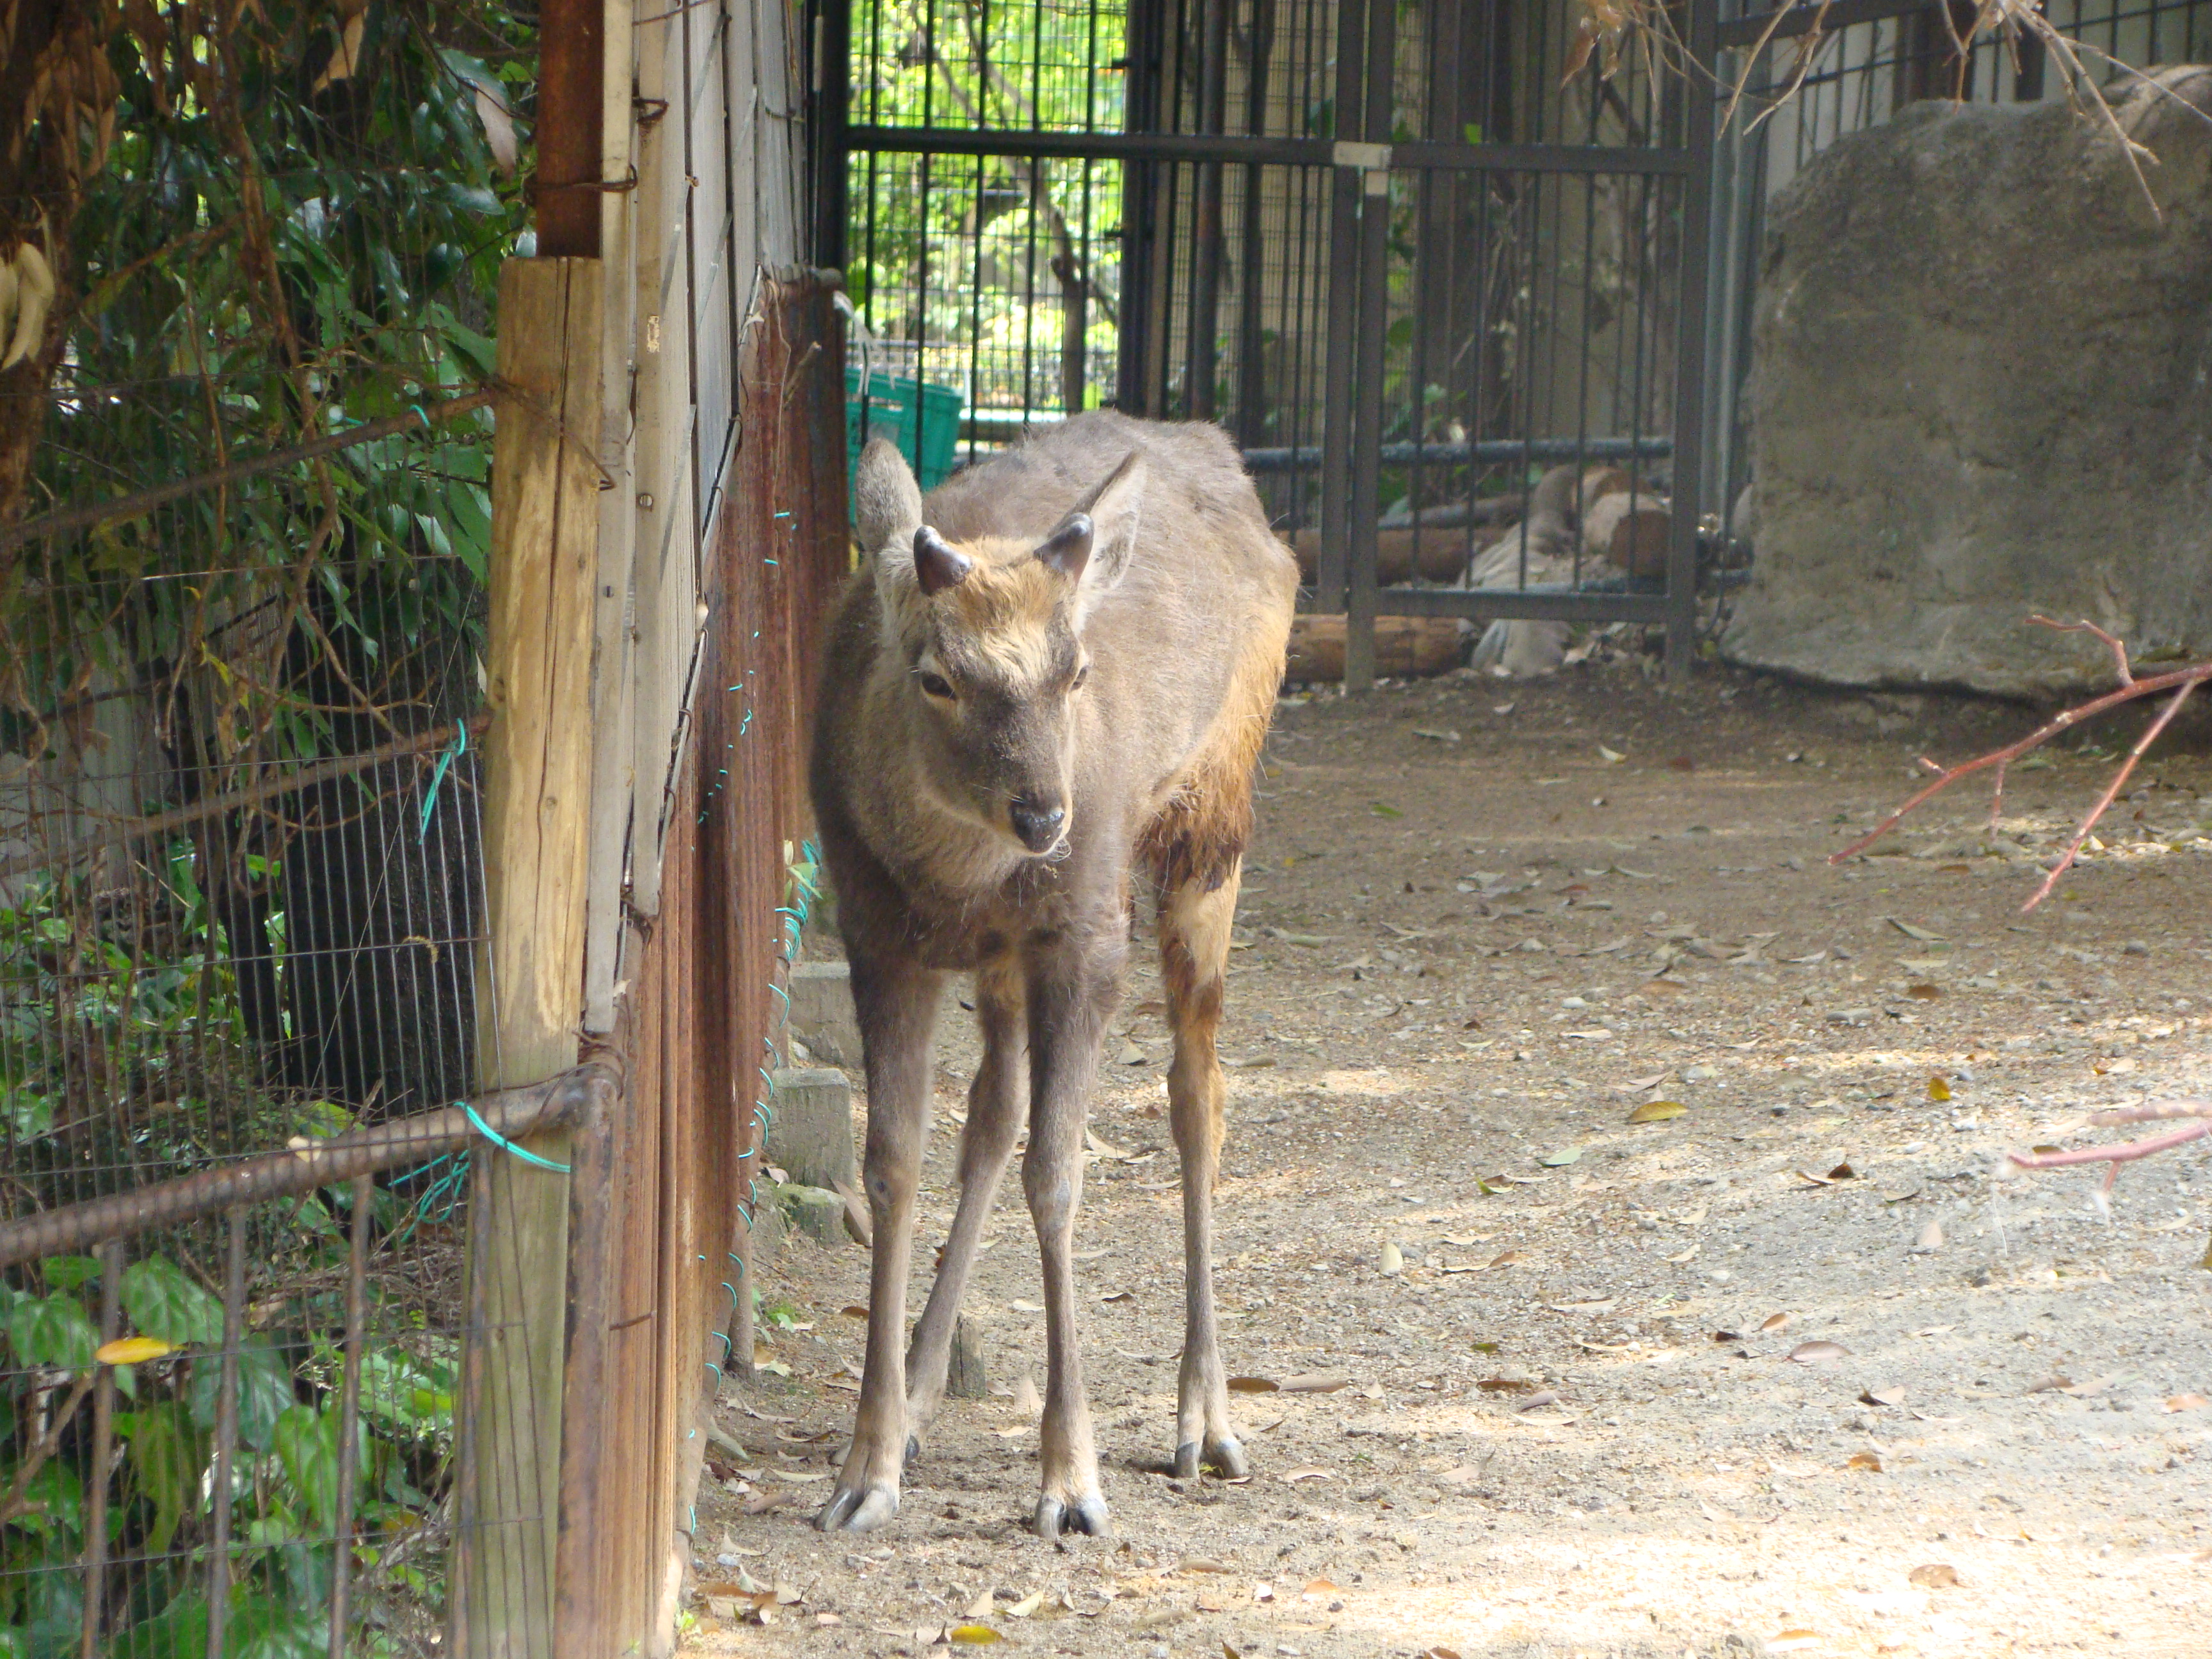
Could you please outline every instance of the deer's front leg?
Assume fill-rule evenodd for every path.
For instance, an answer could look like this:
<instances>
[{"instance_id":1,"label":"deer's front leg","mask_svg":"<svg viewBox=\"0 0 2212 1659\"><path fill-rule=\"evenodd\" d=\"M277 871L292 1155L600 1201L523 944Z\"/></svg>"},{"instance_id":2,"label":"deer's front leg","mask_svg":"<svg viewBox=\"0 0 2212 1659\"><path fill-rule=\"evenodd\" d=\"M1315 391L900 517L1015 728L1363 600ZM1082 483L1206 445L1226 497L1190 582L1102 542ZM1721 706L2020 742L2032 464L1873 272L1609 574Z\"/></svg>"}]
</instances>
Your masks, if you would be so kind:
<instances>
[{"instance_id":1,"label":"deer's front leg","mask_svg":"<svg viewBox=\"0 0 2212 1659\"><path fill-rule=\"evenodd\" d=\"M908 1355L908 1454L914 1456L943 1401L957 1316L984 1226L1019 1130L1026 1081L1024 990L1018 962L1007 958L982 963L975 976L975 997L985 1053L969 1095L969 1116L962 1140L959 1204L929 1297L913 1334Z\"/></svg>"},{"instance_id":2,"label":"deer's front leg","mask_svg":"<svg viewBox=\"0 0 2212 1659\"><path fill-rule=\"evenodd\" d=\"M941 992L941 975L904 963L869 963L855 959L852 968L853 990L862 1039L869 1098L863 1176L872 1213L873 1244L868 1334L861 1391L852 1445L830 1499L816 1520L820 1529L871 1530L896 1514L907 1434L902 1337L915 1201L931 1104L931 1036Z\"/></svg>"},{"instance_id":3,"label":"deer's front leg","mask_svg":"<svg viewBox=\"0 0 2212 1659\"><path fill-rule=\"evenodd\" d=\"M1105 1024L1117 993L1119 941L1085 959L1069 951L1033 970L1030 993L1030 1037L1032 1092L1030 1133L1024 1168L1024 1186L1039 1242L1046 1308L1048 1370L1042 1434L1042 1489L1033 1522L1036 1534L1050 1540L1068 1528L1097 1536L1109 1535L1110 1522L1100 1484L1082 1368L1073 1272L1073 1228L1081 1195L1087 1102L1097 1066Z\"/></svg>"}]
</instances>

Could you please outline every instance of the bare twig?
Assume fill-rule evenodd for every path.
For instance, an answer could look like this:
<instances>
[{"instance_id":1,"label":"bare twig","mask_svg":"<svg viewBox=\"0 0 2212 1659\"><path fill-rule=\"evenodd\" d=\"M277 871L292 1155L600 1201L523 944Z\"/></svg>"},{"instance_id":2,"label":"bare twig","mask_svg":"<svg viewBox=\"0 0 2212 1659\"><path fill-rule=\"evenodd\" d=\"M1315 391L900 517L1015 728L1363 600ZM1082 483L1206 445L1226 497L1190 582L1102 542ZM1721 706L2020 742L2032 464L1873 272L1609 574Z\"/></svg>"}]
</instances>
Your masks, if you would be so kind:
<instances>
[{"instance_id":1,"label":"bare twig","mask_svg":"<svg viewBox=\"0 0 2212 1659\"><path fill-rule=\"evenodd\" d=\"M203 474L113 498L0 526L0 553L31 540L86 528L119 519L138 516L174 500L285 466L321 458L348 447L404 432L420 425L427 427L490 404L503 389L492 386L410 410L409 413L358 424L291 447L240 460Z\"/></svg>"},{"instance_id":2,"label":"bare twig","mask_svg":"<svg viewBox=\"0 0 2212 1659\"><path fill-rule=\"evenodd\" d=\"M252 786L208 798L184 807L143 817L116 821L60 849L35 849L0 860L0 879L47 867L58 868L108 846L120 845L163 834L196 822L357 773L384 763L447 746L463 727L477 736L489 729L491 714L482 712L460 722L398 738L379 748L287 772L270 774Z\"/></svg>"},{"instance_id":3,"label":"bare twig","mask_svg":"<svg viewBox=\"0 0 2212 1659\"><path fill-rule=\"evenodd\" d=\"M2065 1151L2053 1149L2008 1152L2007 1158L2013 1166L2023 1170L2050 1169L2104 1163L2107 1167L2101 1191L2111 1191L2121 1165L2212 1136L2212 1100L2179 1100L2154 1103L2096 1114L2088 1121L2094 1127L2112 1127L2135 1122L2191 1120L2182 1127L2129 1142Z\"/></svg>"},{"instance_id":4,"label":"bare twig","mask_svg":"<svg viewBox=\"0 0 2212 1659\"><path fill-rule=\"evenodd\" d=\"M2130 752L2111 781L2080 824L2064 852L2021 908L2024 913L2033 909L2053 890L2058 879L2075 862L2094 827L2110 808L2143 756L2186 702L2197 686L2212 678L2212 661L2138 678L2128 665L2124 642L2088 621L2065 625L2038 614L2027 621L2061 632L2087 632L2106 643L2114 653L2120 681L2119 688L2062 712L2017 742L1950 768L1923 757L1920 763L1936 775L1935 781L1912 796L1869 833L1831 856L1829 863L1841 863L1881 839L1917 807L1966 776L1993 768L1996 775L1990 817L1993 824L2002 805L2004 772L2010 763L2071 727L2128 702L2167 692L2173 693Z\"/></svg>"},{"instance_id":5,"label":"bare twig","mask_svg":"<svg viewBox=\"0 0 2212 1659\"><path fill-rule=\"evenodd\" d=\"M27 1496L32 1479L58 1451L64 1431L97 1380L97 1366L77 1375L65 1401L51 1419L46 1431L30 1449L4 1494L0 1494L0 1526L42 1510L45 1504Z\"/></svg>"}]
</instances>

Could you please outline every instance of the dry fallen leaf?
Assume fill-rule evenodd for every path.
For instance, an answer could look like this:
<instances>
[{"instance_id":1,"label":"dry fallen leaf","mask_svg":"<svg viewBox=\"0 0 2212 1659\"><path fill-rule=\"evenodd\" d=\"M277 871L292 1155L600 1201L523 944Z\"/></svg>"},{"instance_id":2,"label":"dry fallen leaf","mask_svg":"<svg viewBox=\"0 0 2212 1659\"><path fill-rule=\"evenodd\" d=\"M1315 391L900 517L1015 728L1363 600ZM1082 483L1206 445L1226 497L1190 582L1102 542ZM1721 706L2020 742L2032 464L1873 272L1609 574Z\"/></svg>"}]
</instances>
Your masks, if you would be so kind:
<instances>
[{"instance_id":1,"label":"dry fallen leaf","mask_svg":"<svg viewBox=\"0 0 2212 1659\"><path fill-rule=\"evenodd\" d=\"M1016 1386L1013 1400L1013 1409L1032 1419L1041 1416L1043 1409L1042 1403L1032 1378L1024 1371Z\"/></svg>"},{"instance_id":2,"label":"dry fallen leaf","mask_svg":"<svg viewBox=\"0 0 2212 1659\"><path fill-rule=\"evenodd\" d=\"M1883 1466L1879 1456L1874 1453L1863 1451L1853 1455L1848 1461L1847 1468L1877 1473L1883 1473Z\"/></svg>"},{"instance_id":3,"label":"dry fallen leaf","mask_svg":"<svg viewBox=\"0 0 2212 1659\"><path fill-rule=\"evenodd\" d=\"M1758 1328L1763 1333L1778 1331L1786 1328L1790 1320L1788 1312L1778 1312L1767 1317Z\"/></svg>"},{"instance_id":4,"label":"dry fallen leaf","mask_svg":"<svg viewBox=\"0 0 2212 1659\"><path fill-rule=\"evenodd\" d=\"M1838 1182L1856 1179L1857 1173L1852 1165L1845 1162L1838 1164L1828 1171L1827 1180Z\"/></svg>"},{"instance_id":5,"label":"dry fallen leaf","mask_svg":"<svg viewBox=\"0 0 2212 1659\"><path fill-rule=\"evenodd\" d=\"M1403 1256L1399 1246L1394 1242L1385 1241L1381 1254L1381 1271L1385 1276L1395 1275L1401 1273L1403 1268Z\"/></svg>"},{"instance_id":6,"label":"dry fallen leaf","mask_svg":"<svg viewBox=\"0 0 2212 1659\"><path fill-rule=\"evenodd\" d=\"M1493 1268L1512 1265L1528 1259L1526 1253L1519 1249L1509 1249L1492 1259L1488 1264L1489 1267Z\"/></svg>"},{"instance_id":7,"label":"dry fallen leaf","mask_svg":"<svg viewBox=\"0 0 2212 1659\"><path fill-rule=\"evenodd\" d=\"M1003 1609L1005 1616L1016 1619L1029 1619L1044 1604L1044 1591L1038 1590Z\"/></svg>"},{"instance_id":8,"label":"dry fallen leaf","mask_svg":"<svg viewBox=\"0 0 2212 1659\"><path fill-rule=\"evenodd\" d=\"M1841 1345L1832 1340L1820 1340L1801 1343L1786 1356L1790 1360L1804 1364L1815 1364L1832 1363L1848 1355L1849 1351Z\"/></svg>"},{"instance_id":9,"label":"dry fallen leaf","mask_svg":"<svg viewBox=\"0 0 2212 1659\"><path fill-rule=\"evenodd\" d=\"M1686 1115L1688 1108L1680 1102L1662 1100L1645 1103L1634 1109L1627 1121L1632 1124L1644 1124L1667 1121Z\"/></svg>"},{"instance_id":10,"label":"dry fallen leaf","mask_svg":"<svg viewBox=\"0 0 2212 1659\"><path fill-rule=\"evenodd\" d=\"M1295 1484L1307 1480L1327 1479L1334 1478L1334 1471L1316 1467L1307 1467L1285 1471L1279 1477L1285 1484Z\"/></svg>"},{"instance_id":11,"label":"dry fallen leaf","mask_svg":"<svg viewBox=\"0 0 2212 1659\"><path fill-rule=\"evenodd\" d=\"M1765 1645L1768 1653L1803 1650L1818 1645L1820 1639L1814 1632L1801 1629L1790 1629L1779 1632L1768 1639Z\"/></svg>"},{"instance_id":12,"label":"dry fallen leaf","mask_svg":"<svg viewBox=\"0 0 2212 1659\"><path fill-rule=\"evenodd\" d=\"M2168 1397L2162 1401L2162 1409L2169 1413L2178 1413L2203 1408L2212 1405L2212 1401L2202 1394L2183 1393Z\"/></svg>"},{"instance_id":13,"label":"dry fallen leaf","mask_svg":"<svg viewBox=\"0 0 2212 1659\"><path fill-rule=\"evenodd\" d=\"M946 1639L950 1644L963 1645L979 1645L996 1644L1005 1639L995 1629L980 1624L969 1623L953 1627L946 1633Z\"/></svg>"},{"instance_id":14,"label":"dry fallen leaf","mask_svg":"<svg viewBox=\"0 0 2212 1659\"><path fill-rule=\"evenodd\" d=\"M1948 1102L1952 1097L1952 1091L1946 1079L1940 1075L1931 1075L1927 1081L1927 1093L1929 1099L1938 1102Z\"/></svg>"},{"instance_id":15,"label":"dry fallen leaf","mask_svg":"<svg viewBox=\"0 0 2212 1659\"><path fill-rule=\"evenodd\" d=\"M1239 1376L1229 1377L1226 1386L1232 1393L1258 1394L1279 1391L1280 1384L1270 1378L1251 1376Z\"/></svg>"},{"instance_id":16,"label":"dry fallen leaf","mask_svg":"<svg viewBox=\"0 0 2212 1659\"><path fill-rule=\"evenodd\" d=\"M1285 1393L1333 1393L1350 1386L1352 1379L1348 1374L1340 1372L1317 1372L1301 1374L1283 1379L1279 1390Z\"/></svg>"},{"instance_id":17,"label":"dry fallen leaf","mask_svg":"<svg viewBox=\"0 0 2212 1659\"><path fill-rule=\"evenodd\" d=\"M1194 1555L1183 1558L1177 1565L1176 1570L1181 1571L1212 1574L1226 1574L1234 1571L1231 1565L1214 1558L1203 1555Z\"/></svg>"},{"instance_id":18,"label":"dry fallen leaf","mask_svg":"<svg viewBox=\"0 0 2212 1659\"><path fill-rule=\"evenodd\" d=\"M995 1611L995 1591L987 1586L963 1611L963 1617L968 1620L980 1620L989 1616Z\"/></svg>"},{"instance_id":19,"label":"dry fallen leaf","mask_svg":"<svg viewBox=\"0 0 2212 1659\"><path fill-rule=\"evenodd\" d=\"M1316 1577L1307 1582L1303 1587L1301 1592L1302 1596L1318 1599L1322 1597L1337 1595L1342 1593L1339 1586L1325 1577Z\"/></svg>"},{"instance_id":20,"label":"dry fallen leaf","mask_svg":"<svg viewBox=\"0 0 2212 1659\"><path fill-rule=\"evenodd\" d=\"M865 1306L858 1304L847 1304L839 1310L841 1316L858 1320L866 1321L869 1316L869 1310Z\"/></svg>"},{"instance_id":21,"label":"dry fallen leaf","mask_svg":"<svg viewBox=\"0 0 2212 1659\"><path fill-rule=\"evenodd\" d=\"M1932 1563L1916 1567L1908 1575L1909 1583L1924 1589L1956 1588L1960 1582L1956 1569L1949 1564Z\"/></svg>"},{"instance_id":22,"label":"dry fallen leaf","mask_svg":"<svg viewBox=\"0 0 2212 1659\"><path fill-rule=\"evenodd\" d=\"M1931 982L1921 982L1908 985L1906 994L1914 1000L1932 1000L1939 999L1943 994L1940 987Z\"/></svg>"},{"instance_id":23,"label":"dry fallen leaf","mask_svg":"<svg viewBox=\"0 0 2212 1659\"><path fill-rule=\"evenodd\" d=\"M1907 1395L1904 1388L1893 1386L1863 1390L1858 1397L1862 1403L1886 1407L1895 1407L1900 1405Z\"/></svg>"},{"instance_id":24,"label":"dry fallen leaf","mask_svg":"<svg viewBox=\"0 0 2212 1659\"><path fill-rule=\"evenodd\" d=\"M1922 1229L1913 1248L1918 1253L1929 1253L1942 1248L1945 1241L1940 1222L1931 1219Z\"/></svg>"},{"instance_id":25,"label":"dry fallen leaf","mask_svg":"<svg viewBox=\"0 0 2212 1659\"><path fill-rule=\"evenodd\" d=\"M1478 1389L1487 1393L1528 1394L1534 1390L1536 1384L1530 1379L1514 1377L1496 1377L1478 1381Z\"/></svg>"}]
</instances>

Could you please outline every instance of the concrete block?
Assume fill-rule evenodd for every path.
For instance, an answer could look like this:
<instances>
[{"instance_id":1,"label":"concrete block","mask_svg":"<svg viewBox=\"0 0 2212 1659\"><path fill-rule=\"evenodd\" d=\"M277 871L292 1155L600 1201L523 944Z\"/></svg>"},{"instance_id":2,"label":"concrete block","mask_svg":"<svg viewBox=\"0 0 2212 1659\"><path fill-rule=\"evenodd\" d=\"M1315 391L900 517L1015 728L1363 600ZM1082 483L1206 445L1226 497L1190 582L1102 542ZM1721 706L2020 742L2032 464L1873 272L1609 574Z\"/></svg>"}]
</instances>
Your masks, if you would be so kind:
<instances>
[{"instance_id":1,"label":"concrete block","mask_svg":"<svg viewBox=\"0 0 2212 1659\"><path fill-rule=\"evenodd\" d=\"M811 1187L834 1188L842 1183L857 1191L857 1165L852 1117L852 1091L844 1073L830 1067L784 1068L773 1073L772 1118L766 1133L766 1161L784 1170L792 1182Z\"/></svg>"},{"instance_id":2,"label":"concrete block","mask_svg":"<svg viewBox=\"0 0 2212 1659\"><path fill-rule=\"evenodd\" d=\"M791 1000L789 1026L810 1053L820 1062L848 1068L858 1068L862 1060L860 1040L851 994L848 965L842 961L801 963L791 970L787 988Z\"/></svg>"},{"instance_id":3,"label":"concrete block","mask_svg":"<svg viewBox=\"0 0 2212 1659\"><path fill-rule=\"evenodd\" d=\"M772 1267L785 1243L786 1226L783 1212L773 1188L763 1181L761 1190L761 1201L756 1206L750 1228L750 1259L756 1272Z\"/></svg>"},{"instance_id":4,"label":"concrete block","mask_svg":"<svg viewBox=\"0 0 2212 1659\"><path fill-rule=\"evenodd\" d=\"M835 1191L793 1182L777 1188L777 1202L793 1229L825 1246L836 1246L846 1241L844 1201Z\"/></svg>"}]
</instances>

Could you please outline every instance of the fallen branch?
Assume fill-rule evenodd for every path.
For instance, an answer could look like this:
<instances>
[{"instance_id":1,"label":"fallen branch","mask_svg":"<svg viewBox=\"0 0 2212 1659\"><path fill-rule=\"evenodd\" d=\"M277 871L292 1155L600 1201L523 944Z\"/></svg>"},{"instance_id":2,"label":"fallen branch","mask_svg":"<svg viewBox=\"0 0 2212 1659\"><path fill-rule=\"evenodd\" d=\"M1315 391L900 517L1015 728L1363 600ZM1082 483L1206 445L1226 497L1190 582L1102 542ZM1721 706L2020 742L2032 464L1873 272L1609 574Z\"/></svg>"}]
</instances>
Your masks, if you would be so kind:
<instances>
[{"instance_id":1,"label":"fallen branch","mask_svg":"<svg viewBox=\"0 0 2212 1659\"><path fill-rule=\"evenodd\" d=\"M2136 678L2128 663L2123 641L2089 621L2066 625L2037 614L2027 622L2063 632L2087 632L2106 643L2114 653L2120 684L2116 690L2063 711L2019 741L1954 767L1943 767L1923 756L1920 764L1936 775L1934 781L1915 794L1865 836L1831 856L1830 864L1841 863L1881 839L1912 811L1964 777L1994 768L1996 775L1990 813L1992 829L2001 814L2006 769L2012 763L2075 726L2129 702L2168 691L2172 693L2078 827L2064 852L2021 908L2023 914L2036 908L2054 889L2058 879L2075 862L2094 829L2111 806L2147 751L2201 684L2212 678L2212 661L2146 677Z\"/></svg>"},{"instance_id":2,"label":"fallen branch","mask_svg":"<svg viewBox=\"0 0 2212 1659\"><path fill-rule=\"evenodd\" d=\"M2124 1143L2069 1150L2008 1152L2006 1160L2017 1170L2041 1170L2103 1163L2108 1166L2096 1200L2101 1211L2104 1207L2104 1194L2111 1193L2121 1165L2212 1136L2212 1101L2188 1099L2152 1103L2095 1114L2087 1121L2089 1127L2114 1127L2132 1123L2191 1119L2183 1127ZM2209 1245L2203 1266L2212 1269L2212 1245Z\"/></svg>"}]
</instances>

